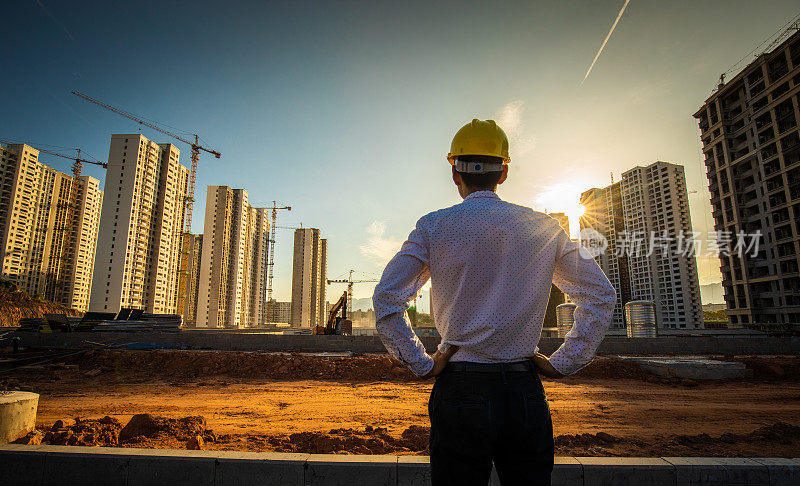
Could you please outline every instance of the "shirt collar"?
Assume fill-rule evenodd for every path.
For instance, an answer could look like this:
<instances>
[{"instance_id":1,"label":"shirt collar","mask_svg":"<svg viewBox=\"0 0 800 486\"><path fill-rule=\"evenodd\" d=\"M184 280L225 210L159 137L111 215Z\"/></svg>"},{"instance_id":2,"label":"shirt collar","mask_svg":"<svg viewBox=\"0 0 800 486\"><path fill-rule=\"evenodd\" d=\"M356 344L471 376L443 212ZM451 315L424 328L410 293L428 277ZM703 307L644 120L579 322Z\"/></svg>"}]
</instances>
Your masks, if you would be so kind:
<instances>
[{"instance_id":1,"label":"shirt collar","mask_svg":"<svg viewBox=\"0 0 800 486\"><path fill-rule=\"evenodd\" d=\"M499 199L499 197L494 191L488 190L483 190L481 191L477 191L470 194L464 198L464 202L465 201L476 198L490 198Z\"/></svg>"}]
</instances>

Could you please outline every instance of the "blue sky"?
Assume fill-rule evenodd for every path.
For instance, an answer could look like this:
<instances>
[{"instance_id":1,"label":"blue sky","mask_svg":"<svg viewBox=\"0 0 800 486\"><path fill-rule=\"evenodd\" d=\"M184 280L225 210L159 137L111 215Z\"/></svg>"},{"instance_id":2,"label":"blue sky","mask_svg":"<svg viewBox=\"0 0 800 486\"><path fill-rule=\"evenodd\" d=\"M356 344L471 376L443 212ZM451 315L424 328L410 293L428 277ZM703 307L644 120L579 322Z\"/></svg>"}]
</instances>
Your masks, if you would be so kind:
<instances>
[{"instance_id":1,"label":"blue sky","mask_svg":"<svg viewBox=\"0 0 800 486\"><path fill-rule=\"evenodd\" d=\"M77 146L96 159L106 159L111 134L137 132L136 124L69 94L74 89L134 113L194 133L223 154L220 160L201 155L193 229L202 230L205 186L222 184L248 189L252 203L281 202L295 209L280 216L279 226L318 226L329 240L329 276L339 276L354 268L362 279L379 275L385 262L423 214L459 201L444 158L454 131L474 117L499 119L511 136L512 171L499 193L510 201L552 211L569 210L564 202L588 187L608 185L610 175L660 159L686 165L695 231L713 229L696 122L690 117L711 92L719 75L799 12L796 1L652 2L632 0L585 84L578 86L624 1L548 2L151 2L93 2L30 0L7 5L1 33L5 67L0 86L4 115L0 120L0 137L66 152ZM276 296L288 300L291 282L291 231L279 230L276 264ZM720 280L717 261L700 260L701 284ZM70 161L42 157L43 161L66 171ZM357 286L356 297L371 295L371 285ZM146 128L141 132L157 142L169 141ZM104 180L103 170L87 167L84 172ZM189 148L177 142L187 166Z\"/></svg>"}]
</instances>

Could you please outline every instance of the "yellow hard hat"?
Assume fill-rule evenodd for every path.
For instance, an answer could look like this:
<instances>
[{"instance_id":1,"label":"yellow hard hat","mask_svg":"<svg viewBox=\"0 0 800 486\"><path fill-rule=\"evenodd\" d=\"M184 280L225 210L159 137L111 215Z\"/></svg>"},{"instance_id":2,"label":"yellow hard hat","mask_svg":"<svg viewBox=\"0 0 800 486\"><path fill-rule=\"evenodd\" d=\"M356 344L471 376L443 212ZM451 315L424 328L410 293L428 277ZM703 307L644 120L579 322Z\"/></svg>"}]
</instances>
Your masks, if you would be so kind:
<instances>
[{"instance_id":1,"label":"yellow hard hat","mask_svg":"<svg viewBox=\"0 0 800 486\"><path fill-rule=\"evenodd\" d=\"M457 132L453 138L447 159L453 166L458 155L479 155L499 157L503 159L503 163L510 163L508 138L503 130L498 126L494 120L483 120L473 119L470 123L466 124Z\"/></svg>"}]
</instances>

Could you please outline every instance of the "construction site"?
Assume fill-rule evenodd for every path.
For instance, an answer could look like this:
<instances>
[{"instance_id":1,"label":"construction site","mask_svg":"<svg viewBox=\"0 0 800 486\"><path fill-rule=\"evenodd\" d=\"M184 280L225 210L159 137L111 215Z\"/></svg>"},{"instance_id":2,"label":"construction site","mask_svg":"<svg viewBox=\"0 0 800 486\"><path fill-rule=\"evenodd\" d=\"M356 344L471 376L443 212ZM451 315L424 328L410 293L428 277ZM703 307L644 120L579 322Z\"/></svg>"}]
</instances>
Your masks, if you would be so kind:
<instances>
[{"instance_id":1,"label":"construction site","mask_svg":"<svg viewBox=\"0 0 800 486\"><path fill-rule=\"evenodd\" d=\"M68 334L51 334L37 344L56 343L62 335L73 340L60 342L68 348L36 347L4 352L0 386L7 390L29 391L40 394L35 430L16 442L37 444L349 454L425 455L428 444L427 402L433 381L420 381L408 369L378 351L379 339L324 336L263 336L252 347L284 347L284 351L192 350L185 344L157 344L139 336ZM796 457L800 452L800 424L796 412L800 406L800 360L797 355L722 355L706 357L716 363L728 363L737 373L700 376L681 371L666 374L615 354L604 354L574 376L544 382L553 417L557 454L584 456L671 456ZM232 335L230 348L253 340L254 336ZM710 369L707 363L699 362L695 369ZM609 339L608 347L624 346Z\"/></svg>"}]
</instances>

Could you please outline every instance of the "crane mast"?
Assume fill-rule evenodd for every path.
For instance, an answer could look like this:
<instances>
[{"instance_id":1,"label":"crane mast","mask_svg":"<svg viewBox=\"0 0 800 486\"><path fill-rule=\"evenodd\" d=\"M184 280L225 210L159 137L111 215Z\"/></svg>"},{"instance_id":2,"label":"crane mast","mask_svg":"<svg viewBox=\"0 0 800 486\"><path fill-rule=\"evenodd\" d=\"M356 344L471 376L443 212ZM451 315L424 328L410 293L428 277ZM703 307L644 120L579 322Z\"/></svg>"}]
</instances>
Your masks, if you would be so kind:
<instances>
[{"instance_id":1,"label":"crane mast","mask_svg":"<svg viewBox=\"0 0 800 486\"><path fill-rule=\"evenodd\" d=\"M265 324L270 325L273 317L272 300L273 283L276 230L277 212L279 210L286 210L291 211L292 206L278 207L276 201L273 201L271 217L271 222L269 243L268 254L269 252L268 265L268 285L267 292L266 315L266 319Z\"/></svg>"}]
</instances>

